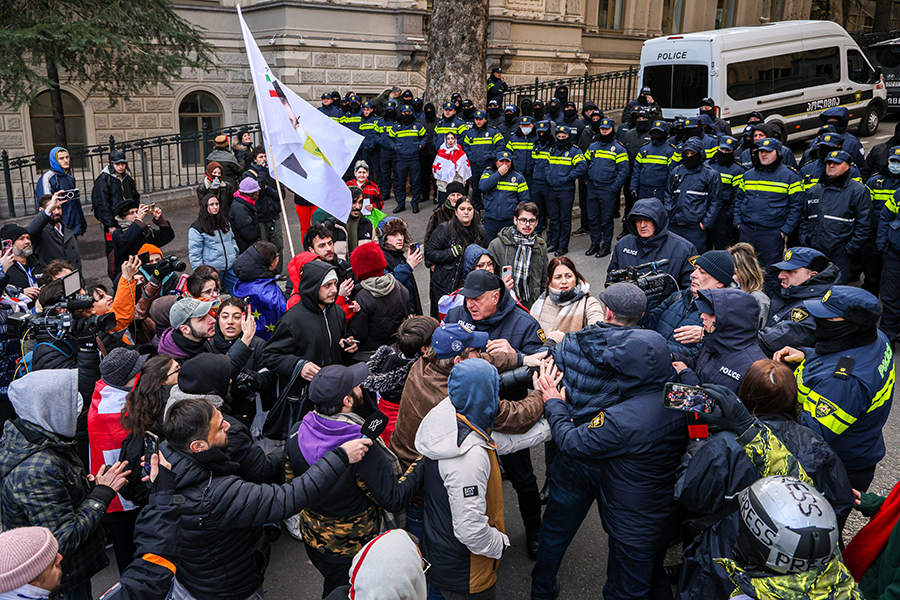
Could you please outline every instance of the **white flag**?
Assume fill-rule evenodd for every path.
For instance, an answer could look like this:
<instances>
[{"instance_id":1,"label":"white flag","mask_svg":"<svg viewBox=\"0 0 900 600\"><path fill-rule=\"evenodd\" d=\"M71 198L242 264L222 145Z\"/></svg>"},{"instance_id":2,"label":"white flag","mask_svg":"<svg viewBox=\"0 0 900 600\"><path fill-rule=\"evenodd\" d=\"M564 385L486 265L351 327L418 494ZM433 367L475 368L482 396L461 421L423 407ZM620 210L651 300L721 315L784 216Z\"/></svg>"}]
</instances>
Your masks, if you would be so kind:
<instances>
[{"instance_id":1,"label":"white flag","mask_svg":"<svg viewBox=\"0 0 900 600\"><path fill-rule=\"evenodd\" d=\"M257 100L260 124L269 152L270 165L275 167L279 180L294 192L342 221L347 222L351 205L351 193L342 178L364 138L334 121L310 105L278 80L270 70L244 19L239 5L237 9Z\"/></svg>"}]
</instances>

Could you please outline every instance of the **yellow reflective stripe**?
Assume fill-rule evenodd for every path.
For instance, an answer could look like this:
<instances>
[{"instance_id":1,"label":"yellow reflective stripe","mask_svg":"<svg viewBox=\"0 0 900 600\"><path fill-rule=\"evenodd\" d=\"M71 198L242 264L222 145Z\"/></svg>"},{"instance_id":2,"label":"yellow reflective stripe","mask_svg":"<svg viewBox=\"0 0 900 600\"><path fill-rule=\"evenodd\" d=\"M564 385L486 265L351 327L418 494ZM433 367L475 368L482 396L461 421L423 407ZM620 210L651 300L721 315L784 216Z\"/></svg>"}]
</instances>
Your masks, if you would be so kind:
<instances>
[{"instance_id":1,"label":"yellow reflective stripe","mask_svg":"<svg viewBox=\"0 0 900 600\"><path fill-rule=\"evenodd\" d=\"M466 144L471 146L476 145L493 145L494 143L493 139L489 138L470 138L466 137L468 138L464 138Z\"/></svg>"},{"instance_id":2,"label":"yellow reflective stripe","mask_svg":"<svg viewBox=\"0 0 900 600\"><path fill-rule=\"evenodd\" d=\"M797 180L797 182L790 184L789 191L790 195L791 194L803 191L803 186L801 182Z\"/></svg>"},{"instance_id":3,"label":"yellow reflective stripe","mask_svg":"<svg viewBox=\"0 0 900 600\"><path fill-rule=\"evenodd\" d=\"M342 121L346 123L356 122L360 122L362 117L358 116L354 116L356 117L344 117L343 116Z\"/></svg>"},{"instance_id":4,"label":"yellow reflective stripe","mask_svg":"<svg viewBox=\"0 0 900 600\"><path fill-rule=\"evenodd\" d=\"M627 153L620 153L616 155L616 163L626 162L628 161L628 157Z\"/></svg>"},{"instance_id":5,"label":"yellow reflective stripe","mask_svg":"<svg viewBox=\"0 0 900 600\"><path fill-rule=\"evenodd\" d=\"M591 157L594 159L601 158L606 158L612 160L617 156L612 152L607 150L598 150L600 149L592 151Z\"/></svg>"},{"instance_id":6,"label":"yellow reflective stripe","mask_svg":"<svg viewBox=\"0 0 900 600\"><path fill-rule=\"evenodd\" d=\"M711 158L715 155L717 151L717 147L711 147L713 148L706 149L705 152L706 158Z\"/></svg>"},{"instance_id":7,"label":"yellow reflective stripe","mask_svg":"<svg viewBox=\"0 0 900 600\"><path fill-rule=\"evenodd\" d=\"M636 162L640 162L643 164L656 164L667 165L670 159L665 156L659 155L646 155L638 154L636 158ZM627 161L627 154L626 159Z\"/></svg>"},{"instance_id":8,"label":"yellow reflective stripe","mask_svg":"<svg viewBox=\"0 0 900 600\"><path fill-rule=\"evenodd\" d=\"M397 131L391 130L391 132L394 137L420 137L424 135L424 129L419 129L413 130L412 128L407 130L403 130Z\"/></svg>"},{"instance_id":9,"label":"yellow reflective stripe","mask_svg":"<svg viewBox=\"0 0 900 600\"><path fill-rule=\"evenodd\" d=\"M806 412L821 424L839 436L856 422L857 418L848 414L836 404L803 384L803 372L805 365L805 360L798 368L795 374L798 385L798 400ZM820 402L825 403L830 410L827 415L821 416L817 414L817 407Z\"/></svg>"},{"instance_id":10,"label":"yellow reflective stripe","mask_svg":"<svg viewBox=\"0 0 900 600\"><path fill-rule=\"evenodd\" d=\"M790 184L771 181L755 180L749 181L745 180L741 189L756 191L768 191L782 193L790 193Z\"/></svg>"},{"instance_id":11,"label":"yellow reflective stripe","mask_svg":"<svg viewBox=\"0 0 900 600\"><path fill-rule=\"evenodd\" d=\"M893 190L875 189L877 190L870 190L873 199L877 199L885 202L886 203L892 199L894 195L895 191Z\"/></svg>"},{"instance_id":12,"label":"yellow reflective stripe","mask_svg":"<svg viewBox=\"0 0 900 600\"><path fill-rule=\"evenodd\" d=\"M720 174L722 183L725 184L731 185L735 176L723 172Z\"/></svg>"},{"instance_id":13,"label":"yellow reflective stripe","mask_svg":"<svg viewBox=\"0 0 900 600\"><path fill-rule=\"evenodd\" d=\"M374 123L362 123L360 126L360 130L364 130L377 129L377 128Z\"/></svg>"},{"instance_id":14,"label":"yellow reflective stripe","mask_svg":"<svg viewBox=\"0 0 900 600\"><path fill-rule=\"evenodd\" d=\"M585 159L584 155L579 153L572 158L572 164L576 164L580 162L583 162Z\"/></svg>"},{"instance_id":15,"label":"yellow reflective stripe","mask_svg":"<svg viewBox=\"0 0 900 600\"><path fill-rule=\"evenodd\" d=\"M560 157L553 155L546 154L547 158L551 164L566 165L572 165L576 163L575 157ZM583 157L580 159L583 160Z\"/></svg>"},{"instance_id":16,"label":"yellow reflective stripe","mask_svg":"<svg viewBox=\"0 0 900 600\"><path fill-rule=\"evenodd\" d=\"M511 141L507 143L507 148L514 150L531 150L533 147L533 143L529 142L513 142Z\"/></svg>"},{"instance_id":17,"label":"yellow reflective stripe","mask_svg":"<svg viewBox=\"0 0 900 600\"><path fill-rule=\"evenodd\" d=\"M492 172L488 170L486 170L481 177L481 179L485 179L491 176L492 174Z\"/></svg>"},{"instance_id":18,"label":"yellow reflective stripe","mask_svg":"<svg viewBox=\"0 0 900 600\"><path fill-rule=\"evenodd\" d=\"M516 192L521 191L525 191L519 187L526 184L522 184L510 183L512 182L499 181L496 186L496 189L500 190L509 191L514 191ZM526 187L523 189L527 189L527 185Z\"/></svg>"},{"instance_id":19,"label":"yellow reflective stripe","mask_svg":"<svg viewBox=\"0 0 900 600\"><path fill-rule=\"evenodd\" d=\"M528 182L522 181L518 186L518 190L516 190L520 193L528 190L527 183Z\"/></svg>"},{"instance_id":20,"label":"yellow reflective stripe","mask_svg":"<svg viewBox=\"0 0 900 600\"><path fill-rule=\"evenodd\" d=\"M499 143L503 140L503 136L498 132L493 138L493 143L495 144Z\"/></svg>"},{"instance_id":21,"label":"yellow reflective stripe","mask_svg":"<svg viewBox=\"0 0 900 600\"><path fill-rule=\"evenodd\" d=\"M900 212L900 204L896 199L896 197L892 195L887 199L886 204L887 208L891 211L895 213Z\"/></svg>"},{"instance_id":22,"label":"yellow reflective stripe","mask_svg":"<svg viewBox=\"0 0 900 600\"><path fill-rule=\"evenodd\" d=\"M818 183L819 179L817 178L809 178L808 180L804 180L804 183L802 183L803 191L807 191L813 187Z\"/></svg>"},{"instance_id":23,"label":"yellow reflective stripe","mask_svg":"<svg viewBox=\"0 0 900 600\"><path fill-rule=\"evenodd\" d=\"M867 412L872 412L882 406L887 400L891 398L895 381L895 368L892 360L891 362L891 367L887 382L885 384L873 399L872 403Z\"/></svg>"}]
</instances>

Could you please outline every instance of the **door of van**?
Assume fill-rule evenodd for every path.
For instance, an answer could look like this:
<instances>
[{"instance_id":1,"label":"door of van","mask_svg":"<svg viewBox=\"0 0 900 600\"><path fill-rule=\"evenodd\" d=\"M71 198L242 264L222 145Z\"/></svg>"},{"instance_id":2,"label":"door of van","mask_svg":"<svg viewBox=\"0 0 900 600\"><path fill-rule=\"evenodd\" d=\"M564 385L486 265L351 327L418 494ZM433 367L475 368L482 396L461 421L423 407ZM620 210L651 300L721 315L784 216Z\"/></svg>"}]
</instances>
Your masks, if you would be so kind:
<instances>
[{"instance_id":1,"label":"door of van","mask_svg":"<svg viewBox=\"0 0 900 600\"><path fill-rule=\"evenodd\" d=\"M662 107L664 119L672 119L680 115L688 116L696 114L701 100L711 95L710 81L711 41L684 41L681 36L670 36L667 40L645 46L642 52L641 71L641 87L649 85L653 99Z\"/></svg>"}]
</instances>

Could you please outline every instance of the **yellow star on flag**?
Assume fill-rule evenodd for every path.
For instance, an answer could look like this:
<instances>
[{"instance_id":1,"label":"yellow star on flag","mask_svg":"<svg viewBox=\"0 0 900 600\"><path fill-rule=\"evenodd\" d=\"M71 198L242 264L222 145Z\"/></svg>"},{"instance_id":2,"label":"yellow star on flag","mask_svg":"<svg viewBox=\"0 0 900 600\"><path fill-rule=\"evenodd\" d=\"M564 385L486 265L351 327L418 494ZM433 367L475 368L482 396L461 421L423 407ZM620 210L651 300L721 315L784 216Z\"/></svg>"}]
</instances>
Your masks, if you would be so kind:
<instances>
[{"instance_id":1,"label":"yellow star on flag","mask_svg":"<svg viewBox=\"0 0 900 600\"><path fill-rule=\"evenodd\" d=\"M258 319L261 317L261 313L254 309L251 313L254 318L254 319Z\"/></svg>"},{"instance_id":2,"label":"yellow star on flag","mask_svg":"<svg viewBox=\"0 0 900 600\"><path fill-rule=\"evenodd\" d=\"M275 325L273 324L269 324L265 326L265 327L267 331L274 331Z\"/></svg>"}]
</instances>

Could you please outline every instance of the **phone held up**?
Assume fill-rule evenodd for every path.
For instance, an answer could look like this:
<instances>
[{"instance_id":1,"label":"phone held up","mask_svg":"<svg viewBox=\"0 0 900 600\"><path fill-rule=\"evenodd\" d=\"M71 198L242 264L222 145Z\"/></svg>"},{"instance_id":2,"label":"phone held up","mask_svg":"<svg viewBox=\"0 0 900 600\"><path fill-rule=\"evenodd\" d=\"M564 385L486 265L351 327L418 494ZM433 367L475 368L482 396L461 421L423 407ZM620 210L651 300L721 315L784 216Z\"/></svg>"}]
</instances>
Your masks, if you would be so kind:
<instances>
[{"instance_id":1,"label":"phone held up","mask_svg":"<svg viewBox=\"0 0 900 600\"><path fill-rule=\"evenodd\" d=\"M669 382L665 386L663 405L668 408L687 412L708 414L713 412L715 404L714 399L708 395L704 389L700 387Z\"/></svg>"},{"instance_id":2,"label":"phone held up","mask_svg":"<svg viewBox=\"0 0 900 600\"><path fill-rule=\"evenodd\" d=\"M151 466L150 463L150 457L159 452L159 437L155 434L147 430L144 435L144 471L149 474Z\"/></svg>"}]
</instances>

